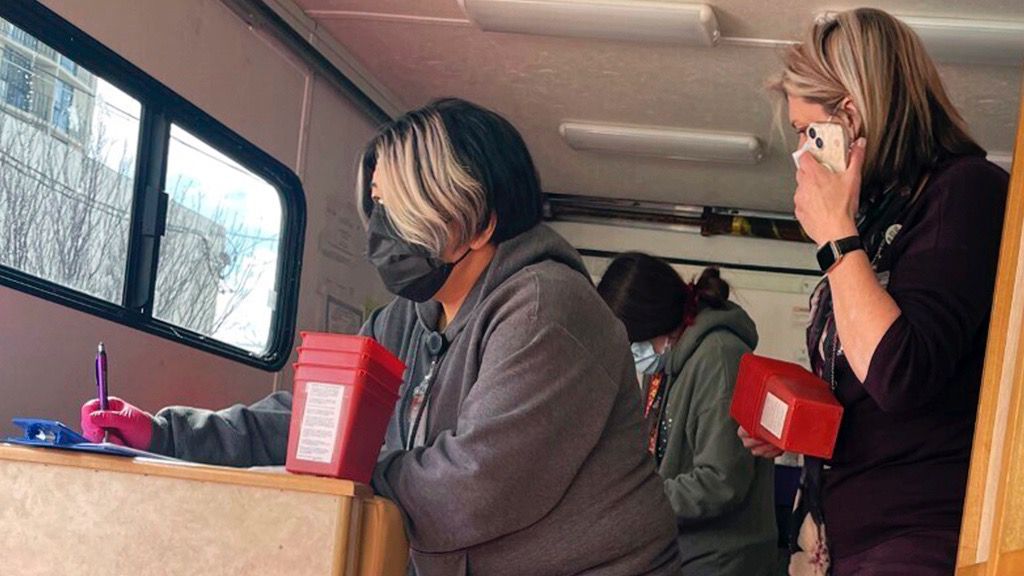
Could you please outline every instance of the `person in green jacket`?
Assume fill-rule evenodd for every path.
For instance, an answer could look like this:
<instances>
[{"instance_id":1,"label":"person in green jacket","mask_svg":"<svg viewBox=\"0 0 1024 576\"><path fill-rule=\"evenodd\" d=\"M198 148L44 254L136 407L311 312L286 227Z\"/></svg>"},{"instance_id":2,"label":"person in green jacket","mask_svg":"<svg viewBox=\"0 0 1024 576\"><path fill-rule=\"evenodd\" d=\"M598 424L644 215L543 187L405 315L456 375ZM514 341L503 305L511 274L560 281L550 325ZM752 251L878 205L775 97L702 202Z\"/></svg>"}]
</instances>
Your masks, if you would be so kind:
<instances>
[{"instance_id":1,"label":"person in green jacket","mask_svg":"<svg viewBox=\"0 0 1024 576\"><path fill-rule=\"evenodd\" d=\"M715 268L707 268L696 283L686 283L666 262L642 253L624 253L613 260L598 286L599 293L626 328L641 382L644 414L649 429L647 450L654 456L679 527L679 545L684 563L684 576L759 576L773 573L777 555L777 532L774 515L774 474L772 461L751 456L737 437L737 424L730 418L729 409L741 356L756 347L758 337L754 322L742 308L728 300L729 287Z\"/></svg>"}]
</instances>

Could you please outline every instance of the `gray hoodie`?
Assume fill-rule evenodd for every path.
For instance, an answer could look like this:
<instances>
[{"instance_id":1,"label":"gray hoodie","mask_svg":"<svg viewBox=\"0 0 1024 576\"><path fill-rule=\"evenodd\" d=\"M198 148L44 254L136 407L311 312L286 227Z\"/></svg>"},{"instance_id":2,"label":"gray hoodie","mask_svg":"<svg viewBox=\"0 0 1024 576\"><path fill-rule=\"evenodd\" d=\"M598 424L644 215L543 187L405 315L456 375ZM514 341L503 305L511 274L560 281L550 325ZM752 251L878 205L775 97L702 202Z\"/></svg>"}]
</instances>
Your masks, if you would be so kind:
<instances>
[{"instance_id":1,"label":"gray hoodie","mask_svg":"<svg viewBox=\"0 0 1024 576\"><path fill-rule=\"evenodd\" d=\"M444 333L447 344L424 417L425 441L408 451L402 449L400 426L404 403L396 410L372 481L377 491L396 502L405 516L413 563L420 575L589 574L599 575L678 574L679 560L672 512L650 458L645 454L640 401L625 331L598 296L575 249L544 225L500 244L494 259ZM179 408L166 409L158 415L153 449L188 459L239 465L283 463L291 398L281 392L249 408L238 406L218 413ZM437 326L439 305L398 299L375 315L364 330L408 363L402 397L422 379L432 358L426 342Z\"/></svg>"},{"instance_id":2,"label":"gray hoodie","mask_svg":"<svg viewBox=\"0 0 1024 576\"><path fill-rule=\"evenodd\" d=\"M754 323L743 309L731 302L722 310L704 309L667 354L665 369L670 388L659 422L664 453L658 468L679 526L684 575L697 576L755 576L771 574L775 566L777 537L774 513L774 470L771 460L754 457L742 445L737 435L737 425L728 414L741 355L756 347L758 338Z\"/></svg>"}]
</instances>

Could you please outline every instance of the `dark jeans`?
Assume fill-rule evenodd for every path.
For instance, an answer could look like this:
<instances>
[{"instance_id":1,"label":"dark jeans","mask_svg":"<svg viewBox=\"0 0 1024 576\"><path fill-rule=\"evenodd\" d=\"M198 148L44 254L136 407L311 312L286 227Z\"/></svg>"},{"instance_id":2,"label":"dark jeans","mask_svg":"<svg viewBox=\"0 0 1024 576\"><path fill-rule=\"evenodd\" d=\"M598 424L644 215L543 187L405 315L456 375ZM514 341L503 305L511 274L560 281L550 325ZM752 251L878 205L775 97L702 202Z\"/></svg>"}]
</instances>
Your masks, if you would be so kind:
<instances>
[{"instance_id":1,"label":"dark jeans","mask_svg":"<svg viewBox=\"0 0 1024 576\"><path fill-rule=\"evenodd\" d=\"M834 559L832 576L950 576L954 574L958 542L958 532L936 530L905 535L887 541L863 552L841 559Z\"/></svg>"}]
</instances>

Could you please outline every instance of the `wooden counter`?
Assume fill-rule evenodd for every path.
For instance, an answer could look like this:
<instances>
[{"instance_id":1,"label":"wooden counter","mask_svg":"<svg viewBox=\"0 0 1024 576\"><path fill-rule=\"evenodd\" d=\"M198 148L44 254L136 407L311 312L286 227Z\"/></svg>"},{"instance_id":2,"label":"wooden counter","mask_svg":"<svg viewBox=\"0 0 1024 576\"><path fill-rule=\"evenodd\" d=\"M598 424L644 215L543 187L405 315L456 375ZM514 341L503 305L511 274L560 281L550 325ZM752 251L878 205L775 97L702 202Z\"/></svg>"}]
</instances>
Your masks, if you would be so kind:
<instances>
[{"instance_id":1,"label":"wooden counter","mask_svg":"<svg viewBox=\"0 0 1024 576\"><path fill-rule=\"evenodd\" d=\"M408 550L399 512L391 502L375 497L369 487L348 481L242 469L161 462L0 444L0 573L20 575L91 575L180 574L334 576L404 576Z\"/></svg>"}]
</instances>

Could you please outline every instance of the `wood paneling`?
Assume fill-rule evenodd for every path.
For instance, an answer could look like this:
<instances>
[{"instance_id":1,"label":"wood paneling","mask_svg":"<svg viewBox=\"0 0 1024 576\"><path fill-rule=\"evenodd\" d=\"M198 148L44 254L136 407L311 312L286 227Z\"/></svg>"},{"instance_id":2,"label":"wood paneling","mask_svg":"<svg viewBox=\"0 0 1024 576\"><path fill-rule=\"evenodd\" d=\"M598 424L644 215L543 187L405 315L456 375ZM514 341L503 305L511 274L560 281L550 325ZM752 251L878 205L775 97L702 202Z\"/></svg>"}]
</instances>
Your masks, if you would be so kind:
<instances>
[{"instance_id":1,"label":"wood paneling","mask_svg":"<svg viewBox=\"0 0 1024 576\"><path fill-rule=\"evenodd\" d=\"M348 481L287 474L279 471L257 471L187 464L166 464L105 456L29 448L0 444L0 542L1 572L25 575L76 574L227 574L307 576L405 575L408 547L400 514L392 503L374 497L369 487Z\"/></svg>"},{"instance_id":2,"label":"wood paneling","mask_svg":"<svg viewBox=\"0 0 1024 576\"><path fill-rule=\"evenodd\" d=\"M997 576L1024 573L1024 504L1024 390L1020 383L1024 377L1024 339L1020 336L1024 328L1024 287L1021 238L1024 230L1024 105L1022 105L1018 125L1013 173L1011 178L988 344L988 353L983 379L959 551L957 574L963 576Z\"/></svg>"}]
</instances>

